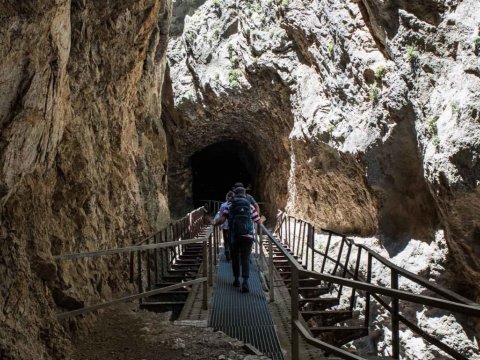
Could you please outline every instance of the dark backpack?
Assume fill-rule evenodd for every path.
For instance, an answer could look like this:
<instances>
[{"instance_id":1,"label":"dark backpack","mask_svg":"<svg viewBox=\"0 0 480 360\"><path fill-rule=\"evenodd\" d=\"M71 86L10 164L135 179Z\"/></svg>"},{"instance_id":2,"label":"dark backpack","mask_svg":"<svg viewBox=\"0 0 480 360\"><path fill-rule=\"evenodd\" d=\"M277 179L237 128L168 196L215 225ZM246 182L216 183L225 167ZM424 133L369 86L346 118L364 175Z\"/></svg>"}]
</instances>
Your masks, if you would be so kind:
<instances>
[{"instance_id":1,"label":"dark backpack","mask_svg":"<svg viewBox=\"0 0 480 360\"><path fill-rule=\"evenodd\" d=\"M245 198L241 197L234 198L230 207L229 214L229 226L232 236L240 236L249 235L253 234L254 228L252 219L252 215L250 206L250 202Z\"/></svg>"}]
</instances>

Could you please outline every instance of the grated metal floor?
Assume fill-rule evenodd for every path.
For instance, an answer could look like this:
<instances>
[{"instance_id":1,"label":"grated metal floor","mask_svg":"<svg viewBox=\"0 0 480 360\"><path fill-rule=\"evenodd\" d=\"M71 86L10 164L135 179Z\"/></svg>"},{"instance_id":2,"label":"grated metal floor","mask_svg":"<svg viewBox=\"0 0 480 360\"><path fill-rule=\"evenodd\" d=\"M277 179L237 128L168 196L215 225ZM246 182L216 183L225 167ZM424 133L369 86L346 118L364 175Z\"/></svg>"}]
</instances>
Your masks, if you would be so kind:
<instances>
[{"instance_id":1,"label":"grated metal floor","mask_svg":"<svg viewBox=\"0 0 480 360\"><path fill-rule=\"evenodd\" d=\"M250 277L249 281L250 293L241 293L239 289L232 286L233 278L231 263L226 262L222 253L218 268L214 290L213 302L209 320L209 326L221 331L230 336L251 344L257 348L267 356L275 360L282 360L284 359L279 340L273 321L266 298L264 294L255 262L251 260Z\"/></svg>"}]
</instances>

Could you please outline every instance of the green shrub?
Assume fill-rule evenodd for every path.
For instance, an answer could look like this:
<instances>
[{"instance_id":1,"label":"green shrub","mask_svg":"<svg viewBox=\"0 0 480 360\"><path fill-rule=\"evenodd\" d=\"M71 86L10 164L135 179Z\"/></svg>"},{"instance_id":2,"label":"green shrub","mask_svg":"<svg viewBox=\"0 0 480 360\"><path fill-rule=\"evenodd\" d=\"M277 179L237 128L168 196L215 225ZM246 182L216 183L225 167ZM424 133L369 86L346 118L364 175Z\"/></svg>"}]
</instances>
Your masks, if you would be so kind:
<instances>
[{"instance_id":1,"label":"green shrub","mask_svg":"<svg viewBox=\"0 0 480 360\"><path fill-rule=\"evenodd\" d=\"M432 116L430 117L429 117L427 121L429 134L432 136L436 136L437 134L438 129L437 124L437 118L436 118Z\"/></svg>"},{"instance_id":2,"label":"green shrub","mask_svg":"<svg viewBox=\"0 0 480 360\"><path fill-rule=\"evenodd\" d=\"M476 46L480 46L480 35L479 37L478 35L474 37L473 40L473 44Z\"/></svg>"},{"instance_id":3,"label":"green shrub","mask_svg":"<svg viewBox=\"0 0 480 360\"><path fill-rule=\"evenodd\" d=\"M439 137L435 135L432 139L432 144L437 147L440 145L440 141Z\"/></svg>"},{"instance_id":4,"label":"green shrub","mask_svg":"<svg viewBox=\"0 0 480 360\"><path fill-rule=\"evenodd\" d=\"M381 81L383 78L386 72L385 66L381 65L374 70L374 75L377 80Z\"/></svg>"},{"instance_id":5,"label":"green shrub","mask_svg":"<svg viewBox=\"0 0 480 360\"><path fill-rule=\"evenodd\" d=\"M228 77L229 83L232 88L236 88L239 87L240 83L239 81L241 73L240 74L240 70L236 69L231 69L229 72Z\"/></svg>"},{"instance_id":6,"label":"green shrub","mask_svg":"<svg viewBox=\"0 0 480 360\"><path fill-rule=\"evenodd\" d=\"M370 101L372 102L376 102L378 99L379 95L379 91L378 87L374 86L373 86L371 87L370 87L368 95Z\"/></svg>"},{"instance_id":7,"label":"green shrub","mask_svg":"<svg viewBox=\"0 0 480 360\"><path fill-rule=\"evenodd\" d=\"M234 55L230 59L232 68L238 68L239 66L239 62L238 57Z\"/></svg>"},{"instance_id":8,"label":"green shrub","mask_svg":"<svg viewBox=\"0 0 480 360\"><path fill-rule=\"evenodd\" d=\"M331 123L329 123L327 127L327 130L329 134L332 134L335 128L335 127L336 126Z\"/></svg>"},{"instance_id":9,"label":"green shrub","mask_svg":"<svg viewBox=\"0 0 480 360\"><path fill-rule=\"evenodd\" d=\"M334 43L333 41L330 41L327 46L328 53L331 54L333 53L335 44Z\"/></svg>"},{"instance_id":10,"label":"green shrub","mask_svg":"<svg viewBox=\"0 0 480 360\"><path fill-rule=\"evenodd\" d=\"M409 62L411 63L418 57L418 53L416 47L413 45L411 45L407 47L407 52L406 50L405 59Z\"/></svg>"},{"instance_id":11,"label":"green shrub","mask_svg":"<svg viewBox=\"0 0 480 360\"><path fill-rule=\"evenodd\" d=\"M280 3L283 8L289 7L288 6L289 4L289 0L281 0L281 3Z\"/></svg>"},{"instance_id":12,"label":"green shrub","mask_svg":"<svg viewBox=\"0 0 480 360\"><path fill-rule=\"evenodd\" d=\"M220 0L213 0L213 4L215 8L220 8Z\"/></svg>"}]
</instances>

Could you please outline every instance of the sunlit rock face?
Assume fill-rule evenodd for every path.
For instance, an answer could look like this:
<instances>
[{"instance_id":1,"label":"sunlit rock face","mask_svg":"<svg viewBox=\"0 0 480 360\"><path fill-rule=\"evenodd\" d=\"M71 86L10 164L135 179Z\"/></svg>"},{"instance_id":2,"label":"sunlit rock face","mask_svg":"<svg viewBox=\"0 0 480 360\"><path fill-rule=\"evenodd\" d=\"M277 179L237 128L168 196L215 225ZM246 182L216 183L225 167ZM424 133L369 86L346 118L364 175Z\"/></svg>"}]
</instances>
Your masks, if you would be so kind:
<instances>
[{"instance_id":1,"label":"sunlit rock face","mask_svg":"<svg viewBox=\"0 0 480 360\"><path fill-rule=\"evenodd\" d=\"M455 286L473 298L479 296L479 203L480 85L479 50L480 10L476 1L427 1L423 2L367 0L361 1L262 1L174 1L172 35L168 51L170 79L164 114L173 149L168 155L176 167L169 178L177 180L170 188L171 194L189 192L189 155L206 145L228 138L247 138L251 147L259 150L260 163L268 172L256 185L258 194L273 208L285 207L292 213L312 221L317 225L360 235L379 234L387 244L415 239L430 242L439 228L444 228L450 252L450 259L461 275Z\"/></svg>"},{"instance_id":2,"label":"sunlit rock face","mask_svg":"<svg viewBox=\"0 0 480 360\"><path fill-rule=\"evenodd\" d=\"M67 331L80 328L92 319L71 320L61 325L54 319L56 313L111 297L113 293L125 288L126 264L123 258L55 263L52 255L124 245L166 223L169 218L166 197L166 138L160 119L162 87L171 4L169 0L121 1L113 2L60 0L56 1L4 1L0 6L0 231L0 359L61 359L68 353Z\"/></svg>"}]
</instances>

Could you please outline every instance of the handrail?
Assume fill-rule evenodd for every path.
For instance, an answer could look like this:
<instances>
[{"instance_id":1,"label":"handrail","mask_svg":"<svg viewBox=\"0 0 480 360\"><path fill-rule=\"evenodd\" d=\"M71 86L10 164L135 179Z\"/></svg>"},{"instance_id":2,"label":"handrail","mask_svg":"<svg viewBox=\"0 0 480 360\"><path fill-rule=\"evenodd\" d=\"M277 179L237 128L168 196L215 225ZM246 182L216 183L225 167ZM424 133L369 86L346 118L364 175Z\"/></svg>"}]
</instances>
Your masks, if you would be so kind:
<instances>
[{"instance_id":1,"label":"handrail","mask_svg":"<svg viewBox=\"0 0 480 360\"><path fill-rule=\"evenodd\" d=\"M341 237L345 237L345 241L349 242L354 245L364 250L368 253L372 255L372 257L391 269L393 269L400 275L425 287L446 298L464 303L465 304L475 304L474 302L456 293L430 281L396 265L390 261L363 244L359 244L352 239L347 237L343 234L324 228L320 228L320 231L326 233ZM290 216L282 210L278 210L279 213L285 216ZM329 260L336 261L333 259L326 254L320 253L321 255L326 256ZM294 219L308 223L306 220L299 218ZM313 251L319 253L319 250L313 249Z\"/></svg>"},{"instance_id":2,"label":"handrail","mask_svg":"<svg viewBox=\"0 0 480 360\"><path fill-rule=\"evenodd\" d=\"M314 248L314 238L312 233L307 236L307 267L308 265L308 247L312 248L312 270L314 270L314 253L320 254L336 264L333 269L342 268L342 276L336 276L335 273L329 274L306 270L272 233L261 224L259 232L266 235L269 241L270 263L269 269L270 279L274 279L270 267L273 259L272 244L278 248L291 267L292 347L292 359L297 360L299 355L299 335L303 337L307 343L320 348L328 353L335 354L346 359L364 359L325 342L314 338L299 320L298 294L298 278L316 278L331 284L339 285L338 295L340 298L343 285L352 289L350 309L353 309L355 303L354 298L355 290L366 292L366 300L365 320L367 328L369 323L370 301L370 295L391 314L392 324L392 357L398 359L400 355L399 329L398 325L400 322L422 337L426 341L449 354L456 359L467 360L463 355L426 332L400 314L399 313L399 300L465 314L471 316L480 317L480 306L473 302L447 289L441 287L392 263L363 244L359 244L344 235L325 229L320 230L330 234L326 249L324 253ZM301 223L296 232L298 220L279 211L276 230L282 240L282 234L287 238L286 242L295 251L295 243L299 252L299 241L305 241L305 228ZM388 288L371 284L371 272L372 258L377 260L391 269L392 287ZM443 297L439 298L411 293L397 288L399 275L409 279ZM337 259L328 256L328 247L332 235L343 237ZM358 274L361 253L363 249L368 256L368 271L366 281ZM348 268L348 257L354 245L358 249L355 269L353 274ZM347 252L346 260L340 261L344 244ZM390 307L380 296L390 297L391 301ZM274 302L273 285L270 289L270 299ZM313 226L305 222L309 226L308 230L314 232ZM302 256L299 260L303 263L303 245L301 246ZM347 273L353 280L346 278ZM296 223L291 223L292 218ZM291 237L293 231L293 240Z\"/></svg>"},{"instance_id":3,"label":"handrail","mask_svg":"<svg viewBox=\"0 0 480 360\"><path fill-rule=\"evenodd\" d=\"M290 265L295 267L298 271L302 270L302 268L295 259L280 243L263 224L259 224L259 225L262 230L268 237L277 247L282 253L289 261Z\"/></svg>"},{"instance_id":4,"label":"handrail","mask_svg":"<svg viewBox=\"0 0 480 360\"><path fill-rule=\"evenodd\" d=\"M59 319L88 312L119 303L138 299L141 303L143 298L191 284L203 283L203 308L208 309L208 286L213 284L213 263L216 259L218 247L218 234L210 226L206 233L200 233L205 223L205 209L201 207L189 213L184 217L170 224L169 226L132 246L103 250L60 255L53 257L57 261L61 261L106 256L125 253L130 253L130 281L134 283L135 265L135 253L137 258L137 285L138 293L117 299L56 315ZM170 286L152 290L152 283L156 283L168 272L168 268L184 250L184 245L203 243L203 264L201 270L201 277L193 280ZM148 287L144 292L144 284L145 280L142 274L146 265L146 283ZM215 245L215 254L211 247ZM192 237L181 240L185 236ZM173 241L167 241L170 237ZM153 243L149 244L151 239Z\"/></svg>"},{"instance_id":5,"label":"handrail","mask_svg":"<svg viewBox=\"0 0 480 360\"><path fill-rule=\"evenodd\" d=\"M291 266L295 267L298 272L306 277L317 278L321 280L347 286L359 290L369 291L388 296L393 298L430 306L480 317L480 306L474 303L466 304L460 304L445 300L422 295L413 294L407 291L390 289L376 285L370 284L360 281L352 280L337 276L305 270L296 260L278 241L263 224L260 224L262 230L277 247L288 260Z\"/></svg>"},{"instance_id":6,"label":"handrail","mask_svg":"<svg viewBox=\"0 0 480 360\"><path fill-rule=\"evenodd\" d=\"M111 255L123 253L127 253L140 251L145 250L160 249L167 248L180 245L185 245L204 242L208 240L208 237L202 237L200 238L190 239L160 243L144 245L132 246L121 248L117 248L99 251L87 252L81 253L77 253L62 255L54 256L54 260L58 261L65 260L69 260L83 258L88 258Z\"/></svg>"},{"instance_id":7,"label":"handrail","mask_svg":"<svg viewBox=\"0 0 480 360\"><path fill-rule=\"evenodd\" d=\"M180 288L187 286L193 285L207 281L207 277L203 277L188 281L187 281L172 285L149 291L144 292L137 294L127 296L102 303L79 309L63 313L57 314L57 319L59 320L74 316L80 315L113 305L125 302L133 301L139 299L159 294L164 293Z\"/></svg>"},{"instance_id":8,"label":"handrail","mask_svg":"<svg viewBox=\"0 0 480 360\"><path fill-rule=\"evenodd\" d=\"M348 352L337 347L331 345L318 339L313 338L310 333L305 327L299 320L294 320L293 325L300 333L307 343L314 346L321 348L325 351L329 353L343 357L343 359L364 360L364 358Z\"/></svg>"},{"instance_id":9,"label":"handrail","mask_svg":"<svg viewBox=\"0 0 480 360\"><path fill-rule=\"evenodd\" d=\"M394 269L398 274L423 286L447 298L461 302L467 304L475 304L474 302L439 285L433 283L428 280L417 275L407 270L396 265L387 259L375 252L365 245L356 243L353 239L346 238L347 241L351 241L353 245L354 245L366 251L370 254L377 260L383 264L391 269Z\"/></svg>"},{"instance_id":10,"label":"handrail","mask_svg":"<svg viewBox=\"0 0 480 360\"><path fill-rule=\"evenodd\" d=\"M396 299L403 300L419 304L431 306L442 309L480 317L480 306L476 305L459 304L448 300L439 299L423 295L415 294L406 291L387 288L359 281L347 279L342 277L314 272L306 270L299 270L299 273L309 277L315 278L326 281L335 283L340 285L344 285L355 289L383 295Z\"/></svg>"}]
</instances>

